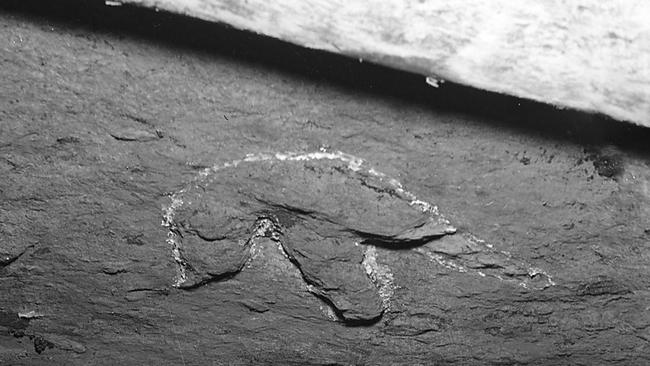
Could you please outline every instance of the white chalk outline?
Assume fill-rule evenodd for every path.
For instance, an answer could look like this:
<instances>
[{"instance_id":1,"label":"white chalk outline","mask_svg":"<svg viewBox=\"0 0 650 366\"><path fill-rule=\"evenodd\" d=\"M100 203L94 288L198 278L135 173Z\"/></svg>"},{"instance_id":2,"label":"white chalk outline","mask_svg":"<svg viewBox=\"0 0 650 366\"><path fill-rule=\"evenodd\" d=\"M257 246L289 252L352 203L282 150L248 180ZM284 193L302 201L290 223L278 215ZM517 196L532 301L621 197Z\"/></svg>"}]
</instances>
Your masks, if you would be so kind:
<instances>
[{"instance_id":1,"label":"white chalk outline","mask_svg":"<svg viewBox=\"0 0 650 366\"><path fill-rule=\"evenodd\" d=\"M179 266L179 272L173 285L177 287L186 281L185 263L180 253L180 244L177 232L178 228L174 222L175 211L185 203L180 197L195 183L222 169L235 168L243 163L250 163L266 161L300 161L323 160L337 160L347 163L350 170L356 172L362 171L390 184L397 194L407 199L410 205L436 218L440 224L447 225L449 234L457 231L445 217L439 213L438 207L425 201L420 200L412 193L406 190L400 182L373 168L365 168L366 162L361 158L339 151L331 152L322 147L319 151L307 153L287 152L247 154L244 158L231 161L203 169L195 178L182 189L170 195L171 204L164 210L162 225L168 228L167 242L171 248L173 258ZM388 267L379 265L376 260L376 249L372 246L368 246L364 255L363 267L369 277L377 287L385 308L390 307L390 299L393 295L395 288L393 275ZM462 266L444 258L438 254L426 252L430 259L449 269L464 273L470 271ZM493 245L475 237L470 233L463 236L477 245L485 247L487 251L494 252ZM530 278L540 273L548 279L546 287L556 285L551 276L537 268L528 268ZM486 276L482 271L473 271L482 277ZM528 289L526 282L521 281L519 285ZM510 253L498 251L511 259ZM501 276L490 275L498 279L504 280ZM284 250L280 248L285 256Z\"/></svg>"}]
</instances>

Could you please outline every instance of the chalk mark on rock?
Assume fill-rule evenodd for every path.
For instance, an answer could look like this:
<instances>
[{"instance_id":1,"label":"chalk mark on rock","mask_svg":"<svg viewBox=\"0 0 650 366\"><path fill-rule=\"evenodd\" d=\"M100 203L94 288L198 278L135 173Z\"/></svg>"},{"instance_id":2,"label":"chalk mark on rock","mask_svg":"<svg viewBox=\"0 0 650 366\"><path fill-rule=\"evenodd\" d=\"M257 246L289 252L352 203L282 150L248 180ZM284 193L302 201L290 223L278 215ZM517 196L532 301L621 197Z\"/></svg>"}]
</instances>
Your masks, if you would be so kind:
<instances>
[{"instance_id":1,"label":"chalk mark on rock","mask_svg":"<svg viewBox=\"0 0 650 366\"><path fill-rule=\"evenodd\" d=\"M255 259L257 239L263 237L273 240L286 258L298 268L308 290L328 304L338 318L350 324L367 324L378 320L389 307L395 288L393 275L388 267L378 262L376 246L392 249L414 248L439 264L451 270L492 277L505 281L513 281L526 288L542 288L554 285L550 276L513 259L508 253L496 250L490 245L468 233L455 234L456 230L439 212L436 206L421 200L404 188L400 182L372 168L367 168L364 160L348 154L322 149L316 152L304 153L250 154L243 158L203 169L187 186L170 196L171 202L164 212L162 225L168 228L168 243L179 269L173 286L189 289L236 275Z\"/></svg>"}]
</instances>

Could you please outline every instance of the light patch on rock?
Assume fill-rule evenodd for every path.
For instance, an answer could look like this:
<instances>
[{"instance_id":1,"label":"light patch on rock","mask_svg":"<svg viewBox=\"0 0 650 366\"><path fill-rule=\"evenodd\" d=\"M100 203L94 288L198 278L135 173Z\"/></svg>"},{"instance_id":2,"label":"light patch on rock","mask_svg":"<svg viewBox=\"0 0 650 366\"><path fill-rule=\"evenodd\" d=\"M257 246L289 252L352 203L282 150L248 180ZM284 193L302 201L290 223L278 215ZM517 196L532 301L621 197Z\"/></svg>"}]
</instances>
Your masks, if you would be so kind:
<instances>
[{"instance_id":1,"label":"light patch on rock","mask_svg":"<svg viewBox=\"0 0 650 366\"><path fill-rule=\"evenodd\" d=\"M389 267L378 263L377 258L377 249L373 246L367 246L362 264L368 276L376 286L384 308L384 310L389 310L391 299L393 297L396 287L394 283L394 277Z\"/></svg>"},{"instance_id":2,"label":"light patch on rock","mask_svg":"<svg viewBox=\"0 0 650 366\"><path fill-rule=\"evenodd\" d=\"M33 310L29 311L23 312L19 312L18 314L18 317L24 319L31 319L40 318L44 316L44 315Z\"/></svg>"}]
</instances>

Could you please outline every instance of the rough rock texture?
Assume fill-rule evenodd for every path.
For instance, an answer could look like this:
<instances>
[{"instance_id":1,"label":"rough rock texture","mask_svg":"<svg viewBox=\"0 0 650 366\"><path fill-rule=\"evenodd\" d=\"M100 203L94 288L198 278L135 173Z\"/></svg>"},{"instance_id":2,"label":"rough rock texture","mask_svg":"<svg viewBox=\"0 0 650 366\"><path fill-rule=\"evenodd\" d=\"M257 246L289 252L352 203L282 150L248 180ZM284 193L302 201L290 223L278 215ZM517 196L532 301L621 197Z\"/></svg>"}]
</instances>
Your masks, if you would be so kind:
<instances>
[{"instance_id":1,"label":"rough rock texture","mask_svg":"<svg viewBox=\"0 0 650 366\"><path fill-rule=\"evenodd\" d=\"M650 3L644 0L490 0L432 0L422 1L400 0L249 0L245 1L215 0L121 0L116 3L130 3L174 12L226 24L308 47L333 52L414 72L427 76L427 82L437 88L446 80L571 108L604 113L615 118L650 127L650 21Z\"/></svg>"},{"instance_id":2,"label":"rough rock texture","mask_svg":"<svg viewBox=\"0 0 650 366\"><path fill-rule=\"evenodd\" d=\"M417 247L419 251L440 264L459 271L473 270L483 276L490 275L503 280L515 280L528 289L531 284L543 288L554 285L552 279L542 271L517 262L507 253L497 251L468 233L451 238L442 238L457 231L439 214L436 206L418 199L398 181L372 168L367 168L361 159L347 154L323 151L301 154L252 155L206 169L186 187L173 195L165 216L165 225L170 228L169 239L179 271L176 287L190 289L214 281L230 278L242 270L255 252L254 246L258 238L267 237L277 242L287 259L297 266L309 290L326 301L335 315L348 324L374 323L388 307L394 290L391 277L383 281L374 274L382 270L367 257L376 253L367 246L380 246L394 251ZM384 276L393 276L385 268Z\"/></svg>"},{"instance_id":3,"label":"rough rock texture","mask_svg":"<svg viewBox=\"0 0 650 366\"><path fill-rule=\"evenodd\" d=\"M395 249L424 244L447 234L453 234L455 230L427 204L418 202L395 181L372 169L362 169L358 158L323 151L305 154L285 154L252 156L204 171L199 179L173 197L167 213L176 259L180 266L179 287L190 288L233 275L241 270L250 258L251 246L258 237L265 236L275 239L291 261L296 264L310 290L332 305L334 313L347 322L372 322L379 319L383 311L381 297L363 265L365 246L380 245Z\"/></svg>"},{"instance_id":4,"label":"rough rock texture","mask_svg":"<svg viewBox=\"0 0 650 366\"><path fill-rule=\"evenodd\" d=\"M419 77L289 46L213 25L140 9L112 8L86 1L38 2L0 1L0 222L0 364L13 365L251 365L431 365L647 365L650 361L650 267L650 154L647 130L451 85L442 90L423 86ZM372 282L371 296L381 298L382 317L371 324L349 324L337 317L328 303L308 289L303 269L286 258L277 241L291 248L290 234L303 238L313 234L282 229L282 216L259 221L232 209L196 218L180 207L177 218L200 224L202 219L242 218L243 241L255 236L246 251L233 243L214 247L224 260L196 250L205 240L179 226L188 259L207 273L235 273L190 289L175 287L179 272L168 227L161 225L175 194L199 181L207 168L247 157L280 152L314 152L329 144L327 151L341 151L366 160L363 165L395 178L419 200L434 203L458 231L423 244L402 246L342 244L334 255L359 261L366 275L355 282L310 259L312 276L362 288ZM208 239L240 238L236 220L225 231L204 232ZM293 243L295 249L312 259L321 254L316 247ZM324 221L296 214L304 229ZM245 192L257 192L240 173L233 173ZM335 228L363 226L337 216ZM350 234L354 237L385 228L371 227ZM337 268L344 274L352 263L340 262ZM286 54L301 62L288 63ZM268 173L248 170L262 178Z\"/></svg>"}]
</instances>

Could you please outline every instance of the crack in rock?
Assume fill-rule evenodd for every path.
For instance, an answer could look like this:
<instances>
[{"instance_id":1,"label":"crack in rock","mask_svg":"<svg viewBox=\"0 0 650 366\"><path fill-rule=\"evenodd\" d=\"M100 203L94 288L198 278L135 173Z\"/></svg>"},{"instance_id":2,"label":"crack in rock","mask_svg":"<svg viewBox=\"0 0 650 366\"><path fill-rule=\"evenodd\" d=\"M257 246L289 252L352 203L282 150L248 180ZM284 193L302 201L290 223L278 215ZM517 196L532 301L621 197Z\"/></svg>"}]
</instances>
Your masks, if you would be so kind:
<instances>
[{"instance_id":1,"label":"crack in rock","mask_svg":"<svg viewBox=\"0 0 650 366\"><path fill-rule=\"evenodd\" d=\"M0 268L8 267L10 265L15 262L28 252L31 249L35 247L35 244L30 244L21 250L17 253L7 254L9 253L0 253Z\"/></svg>"},{"instance_id":2,"label":"crack in rock","mask_svg":"<svg viewBox=\"0 0 650 366\"><path fill-rule=\"evenodd\" d=\"M168 241L179 270L175 286L188 289L233 276L243 269L255 257L255 240L262 237L272 239L299 271L309 290L331 307L338 318L350 324L367 324L378 320L389 306L395 288L393 276L389 268L378 264L376 246L392 249L428 246L435 249L427 252L441 264L463 270L468 266L481 275L486 270L502 271L503 258L481 260L479 254L490 253L490 246L477 240L470 241L467 236L453 235L457 230L438 212L437 207L419 200L397 181L373 169L366 169L363 160L344 153L322 151L304 154L287 153L250 155L242 159L205 169L187 186L171 196L171 204L164 213L163 225L169 228ZM436 251L436 244L439 240L443 249ZM475 262L479 264L473 267L468 265ZM459 238L450 241L443 238Z\"/></svg>"}]
</instances>

